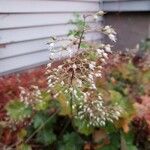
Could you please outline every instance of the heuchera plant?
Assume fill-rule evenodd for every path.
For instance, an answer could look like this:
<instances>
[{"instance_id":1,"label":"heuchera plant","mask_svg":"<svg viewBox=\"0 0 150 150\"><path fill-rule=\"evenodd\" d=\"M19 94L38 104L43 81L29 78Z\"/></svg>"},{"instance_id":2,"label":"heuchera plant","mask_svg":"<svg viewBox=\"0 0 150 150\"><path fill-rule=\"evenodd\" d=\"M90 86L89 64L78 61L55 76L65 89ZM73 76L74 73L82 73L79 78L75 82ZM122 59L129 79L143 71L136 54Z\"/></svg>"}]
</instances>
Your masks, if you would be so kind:
<instances>
[{"instance_id":1,"label":"heuchera plant","mask_svg":"<svg viewBox=\"0 0 150 150\"><path fill-rule=\"evenodd\" d=\"M89 32L96 31L106 35L113 41L116 42L116 33L111 26L103 26L105 27L98 26L94 27L89 24L87 19L91 18L97 21L97 19L105 14L102 10L95 14L89 14L81 16L77 14L75 20L71 20L74 25L75 29L70 31L67 39L61 38L51 37L49 43L50 59L50 63L48 63L45 75L46 74L48 86L47 90L42 90L37 86L33 85L28 89L20 87L20 99L18 100L9 102L6 107L7 113L7 127L17 131L17 137L16 135L17 142L8 147L10 148L25 149L30 150L31 148L36 149L36 145L40 150L40 147L49 149L72 150L77 150L89 148L107 150L109 149L116 150L121 147L130 146L133 150L137 148L131 144L133 140L125 142L126 138L128 140L131 136L124 133L119 124L123 118L132 116L134 112L134 109L131 103L122 98L119 94L100 87L98 83L103 77L103 73L104 65L106 65L112 52L111 49L112 46L108 44L103 44L100 42L91 42L86 39L86 34ZM62 61L62 63L56 67L53 67L53 62L55 62L55 56L59 53L63 53L67 51L68 57ZM65 41L66 45L56 49L57 41ZM96 134L99 134L98 138L95 139ZM123 146L120 144L124 142ZM96 132L98 130L101 132Z\"/></svg>"},{"instance_id":2,"label":"heuchera plant","mask_svg":"<svg viewBox=\"0 0 150 150\"><path fill-rule=\"evenodd\" d=\"M51 61L48 65L46 74L47 74L49 92L53 92L54 98L58 99L63 96L66 100L66 105L68 105L71 112L71 117L78 120L82 122L88 126L96 127L105 126L106 122L112 122L120 117L123 111L121 107L119 107L117 103L111 104L106 104L103 99L101 93L97 88L96 84L96 80L100 80L102 76L102 72L103 66L106 63L110 53L111 53L111 46L107 44L107 45L99 43L94 43L90 42L85 39L85 34L89 31L95 31L103 33L109 36L110 39L115 42L116 40L116 33L113 28L109 26L92 28L86 21L92 15L88 15L78 16L75 21L71 22L76 25L76 29L69 31L69 42L66 46L61 49L61 51L68 51L70 57L68 58L60 65L57 68L51 69L51 64L53 60L54 62L53 56L56 52L54 46L57 39L53 38L49 45L50 47L50 57ZM98 17L103 15L104 13L100 11L94 15L94 18L98 18Z\"/></svg>"}]
</instances>

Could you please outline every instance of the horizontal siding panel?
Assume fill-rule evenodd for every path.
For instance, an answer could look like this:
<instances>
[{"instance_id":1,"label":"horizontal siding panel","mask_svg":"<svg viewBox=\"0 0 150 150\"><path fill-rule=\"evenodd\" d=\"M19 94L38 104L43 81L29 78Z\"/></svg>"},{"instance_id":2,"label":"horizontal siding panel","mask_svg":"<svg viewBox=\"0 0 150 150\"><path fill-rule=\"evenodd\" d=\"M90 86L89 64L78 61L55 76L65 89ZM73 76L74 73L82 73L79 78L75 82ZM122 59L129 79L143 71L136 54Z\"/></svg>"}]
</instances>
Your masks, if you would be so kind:
<instances>
[{"instance_id":1,"label":"horizontal siding panel","mask_svg":"<svg viewBox=\"0 0 150 150\"><path fill-rule=\"evenodd\" d=\"M80 2L76 1L41 1L32 1L34 0L26 1L20 1L14 0L10 1L2 0L0 2L0 13L37 13L54 12L80 12L93 11L97 11L99 10L99 6L98 3L82 2L81 0Z\"/></svg>"},{"instance_id":2,"label":"horizontal siding panel","mask_svg":"<svg viewBox=\"0 0 150 150\"><path fill-rule=\"evenodd\" d=\"M10 44L7 44L6 47L2 48L0 48L0 60L3 59L5 59L9 57L14 57L18 55L23 55L29 53L31 53L44 50L48 49L48 47L46 43L48 42L48 38L46 39L34 40L32 41L22 42ZM97 33L89 33L86 35L86 39L92 41L99 40L101 39L101 35ZM62 42L58 42L56 45L56 47L61 47L59 46L63 45L63 42L65 43L65 41L62 41ZM63 38L67 38L65 37L60 37Z\"/></svg>"},{"instance_id":3,"label":"horizontal siding panel","mask_svg":"<svg viewBox=\"0 0 150 150\"><path fill-rule=\"evenodd\" d=\"M0 14L0 29L1 29L18 28L38 26L49 25L66 24L68 23L70 19L73 19L74 15L73 13L60 13L54 14L50 13L48 14ZM91 18L87 21L91 22L94 20Z\"/></svg>"},{"instance_id":4,"label":"horizontal siding panel","mask_svg":"<svg viewBox=\"0 0 150 150\"><path fill-rule=\"evenodd\" d=\"M115 0L116 1L112 0L108 0L106 1L104 0L102 5L101 6L104 11L110 12L123 11L129 12L144 11L150 11L150 0L129 0L131 1L127 0L119 0L121 1Z\"/></svg>"},{"instance_id":5,"label":"horizontal siding panel","mask_svg":"<svg viewBox=\"0 0 150 150\"><path fill-rule=\"evenodd\" d=\"M73 28L73 25L57 25L55 26L45 26L29 28L12 29L10 30L0 30L0 42L1 44L6 43L11 43L24 41L29 40L39 39L48 37L53 36L65 35L69 30Z\"/></svg>"},{"instance_id":6,"label":"horizontal siding panel","mask_svg":"<svg viewBox=\"0 0 150 150\"><path fill-rule=\"evenodd\" d=\"M73 29L74 26L70 24L65 24L63 25L47 26L36 27L26 28L13 29L7 30L0 30L0 42L1 44L10 43L25 41L30 40L45 38L47 37L47 38L51 36L55 36L66 35L69 31L69 30ZM91 27L92 26L95 24L91 23Z\"/></svg>"},{"instance_id":7,"label":"horizontal siding panel","mask_svg":"<svg viewBox=\"0 0 150 150\"><path fill-rule=\"evenodd\" d=\"M16 57L8 58L9 59L4 59L0 61L0 71L1 75L5 73L15 72L16 71L25 69L27 67L33 66L45 63L48 61L48 57L47 57L49 52L47 51L43 51L43 52L30 54L28 55L24 55Z\"/></svg>"},{"instance_id":8,"label":"horizontal siding panel","mask_svg":"<svg viewBox=\"0 0 150 150\"><path fill-rule=\"evenodd\" d=\"M68 1L91 2L93 3L93 2L99 2L100 0L55 0L55 1L65 1L68 2ZM47 0L34 0L34 1L47 1ZM25 0L28 1L28 0ZM7 0L6 0L7 1ZM9 1L9 0L8 1ZM29 1L30 1L30 0Z\"/></svg>"}]
</instances>

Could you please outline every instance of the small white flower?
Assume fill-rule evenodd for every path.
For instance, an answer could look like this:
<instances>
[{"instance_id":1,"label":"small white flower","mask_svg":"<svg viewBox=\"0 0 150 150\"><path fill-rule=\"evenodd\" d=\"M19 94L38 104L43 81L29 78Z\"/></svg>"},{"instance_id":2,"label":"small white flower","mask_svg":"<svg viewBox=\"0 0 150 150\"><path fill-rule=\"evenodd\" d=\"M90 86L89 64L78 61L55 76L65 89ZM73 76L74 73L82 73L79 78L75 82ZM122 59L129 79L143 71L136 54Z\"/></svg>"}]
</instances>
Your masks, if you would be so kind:
<instances>
[{"instance_id":1,"label":"small white flower","mask_svg":"<svg viewBox=\"0 0 150 150\"><path fill-rule=\"evenodd\" d=\"M97 14L97 15L102 16L106 13L103 11L99 11Z\"/></svg>"},{"instance_id":2,"label":"small white flower","mask_svg":"<svg viewBox=\"0 0 150 150\"><path fill-rule=\"evenodd\" d=\"M74 64L72 65L73 69L76 69L78 67L76 66L78 65Z\"/></svg>"},{"instance_id":3,"label":"small white flower","mask_svg":"<svg viewBox=\"0 0 150 150\"><path fill-rule=\"evenodd\" d=\"M77 95L77 91L78 90L74 89L73 92L76 97Z\"/></svg>"},{"instance_id":4,"label":"small white flower","mask_svg":"<svg viewBox=\"0 0 150 150\"><path fill-rule=\"evenodd\" d=\"M98 98L101 100L102 100L102 98L100 94L99 94Z\"/></svg>"},{"instance_id":5,"label":"small white flower","mask_svg":"<svg viewBox=\"0 0 150 150\"><path fill-rule=\"evenodd\" d=\"M96 14L92 17L96 20L100 19L98 18L100 17Z\"/></svg>"},{"instance_id":6,"label":"small white flower","mask_svg":"<svg viewBox=\"0 0 150 150\"><path fill-rule=\"evenodd\" d=\"M105 44L105 48L106 52L107 52L111 53L112 51L111 52L111 47L108 43L106 46Z\"/></svg>"},{"instance_id":7,"label":"small white flower","mask_svg":"<svg viewBox=\"0 0 150 150\"><path fill-rule=\"evenodd\" d=\"M102 77L102 74L100 73L96 73L95 76L98 77Z\"/></svg>"},{"instance_id":8,"label":"small white flower","mask_svg":"<svg viewBox=\"0 0 150 150\"><path fill-rule=\"evenodd\" d=\"M72 86L71 88L69 88L70 91L74 91L73 90Z\"/></svg>"},{"instance_id":9,"label":"small white flower","mask_svg":"<svg viewBox=\"0 0 150 150\"><path fill-rule=\"evenodd\" d=\"M50 88L53 87L53 84L48 84L49 89Z\"/></svg>"},{"instance_id":10,"label":"small white flower","mask_svg":"<svg viewBox=\"0 0 150 150\"><path fill-rule=\"evenodd\" d=\"M48 79L48 84L51 84L52 79Z\"/></svg>"},{"instance_id":11,"label":"small white flower","mask_svg":"<svg viewBox=\"0 0 150 150\"><path fill-rule=\"evenodd\" d=\"M48 45L53 48L55 44L53 42Z\"/></svg>"},{"instance_id":12,"label":"small white flower","mask_svg":"<svg viewBox=\"0 0 150 150\"><path fill-rule=\"evenodd\" d=\"M94 75L90 74L88 76L90 80L93 80L93 76Z\"/></svg>"},{"instance_id":13,"label":"small white flower","mask_svg":"<svg viewBox=\"0 0 150 150\"><path fill-rule=\"evenodd\" d=\"M52 42L48 44L48 50L50 50L51 51L54 47L55 44L56 43Z\"/></svg>"},{"instance_id":14,"label":"small white flower","mask_svg":"<svg viewBox=\"0 0 150 150\"><path fill-rule=\"evenodd\" d=\"M116 40L117 40L115 35L113 34L109 34L108 36L110 39L111 40L114 42L116 42Z\"/></svg>"},{"instance_id":15,"label":"small white flower","mask_svg":"<svg viewBox=\"0 0 150 150\"><path fill-rule=\"evenodd\" d=\"M100 66L97 66L98 69L102 69L104 67Z\"/></svg>"},{"instance_id":16,"label":"small white flower","mask_svg":"<svg viewBox=\"0 0 150 150\"><path fill-rule=\"evenodd\" d=\"M97 53L101 55L103 55L101 54L105 51L102 49L97 49Z\"/></svg>"},{"instance_id":17,"label":"small white flower","mask_svg":"<svg viewBox=\"0 0 150 150\"><path fill-rule=\"evenodd\" d=\"M108 54L104 52L103 55L104 58L107 59L108 59Z\"/></svg>"},{"instance_id":18,"label":"small white flower","mask_svg":"<svg viewBox=\"0 0 150 150\"><path fill-rule=\"evenodd\" d=\"M93 89L97 89L95 85L96 84L91 84L91 86Z\"/></svg>"},{"instance_id":19,"label":"small white flower","mask_svg":"<svg viewBox=\"0 0 150 150\"><path fill-rule=\"evenodd\" d=\"M62 67L64 66L60 65L59 64L58 69L62 69Z\"/></svg>"},{"instance_id":20,"label":"small white flower","mask_svg":"<svg viewBox=\"0 0 150 150\"><path fill-rule=\"evenodd\" d=\"M77 86L80 87L82 86L82 81L79 79L77 79Z\"/></svg>"},{"instance_id":21,"label":"small white flower","mask_svg":"<svg viewBox=\"0 0 150 150\"><path fill-rule=\"evenodd\" d=\"M89 66L90 69L93 70L94 70L95 67L96 66L90 63Z\"/></svg>"},{"instance_id":22,"label":"small white flower","mask_svg":"<svg viewBox=\"0 0 150 150\"><path fill-rule=\"evenodd\" d=\"M101 60L101 62L106 63L106 61L103 57Z\"/></svg>"},{"instance_id":23,"label":"small white flower","mask_svg":"<svg viewBox=\"0 0 150 150\"><path fill-rule=\"evenodd\" d=\"M72 57L73 52L71 48L68 48L69 56L70 57Z\"/></svg>"},{"instance_id":24,"label":"small white flower","mask_svg":"<svg viewBox=\"0 0 150 150\"><path fill-rule=\"evenodd\" d=\"M47 66L47 68L50 68L52 64L50 63L48 63Z\"/></svg>"},{"instance_id":25,"label":"small white flower","mask_svg":"<svg viewBox=\"0 0 150 150\"><path fill-rule=\"evenodd\" d=\"M68 93L68 90L65 90L64 93Z\"/></svg>"},{"instance_id":26,"label":"small white flower","mask_svg":"<svg viewBox=\"0 0 150 150\"><path fill-rule=\"evenodd\" d=\"M62 80L61 85L64 85L64 81L63 82Z\"/></svg>"},{"instance_id":27,"label":"small white flower","mask_svg":"<svg viewBox=\"0 0 150 150\"><path fill-rule=\"evenodd\" d=\"M49 58L52 59L54 58L54 53L52 51L49 55Z\"/></svg>"},{"instance_id":28,"label":"small white flower","mask_svg":"<svg viewBox=\"0 0 150 150\"><path fill-rule=\"evenodd\" d=\"M53 96L55 99L58 97L60 93L58 93Z\"/></svg>"},{"instance_id":29,"label":"small white flower","mask_svg":"<svg viewBox=\"0 0 150 150\"><path fill-rule=\"evenodd\" d=\"M116 34L115 30L110 26L106 25L108 26L103 27L103 29L101 30L103 30L105 34Z\"/></svg>"}]
</instances>

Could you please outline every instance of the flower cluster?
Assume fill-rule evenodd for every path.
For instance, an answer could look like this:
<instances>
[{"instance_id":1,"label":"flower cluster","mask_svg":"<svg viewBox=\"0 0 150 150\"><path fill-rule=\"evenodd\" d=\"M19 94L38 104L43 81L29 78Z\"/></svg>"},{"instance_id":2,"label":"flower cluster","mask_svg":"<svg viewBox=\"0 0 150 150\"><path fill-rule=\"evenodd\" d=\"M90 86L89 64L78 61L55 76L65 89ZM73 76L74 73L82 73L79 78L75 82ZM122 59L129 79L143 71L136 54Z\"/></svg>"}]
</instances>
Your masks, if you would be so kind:
<instances>
[{"instance_id":1,"label":"flower cluster","mask_svg":"<svg viewBox=\"0 0 150 150\"><path fill-rule=\"evenodd\" d=\"M123 110L117 104L115 105L105 105L104 101L101 96L102 95L98 94L98 97L92 99L89 94L90 93L85 93L89 96L85 96L85 98L83 102L79 103L78 110L76 117L82 121L84 121L88 122L87 125L88 126L98 127L101 126L105 126L107 122L112 122L112 124L114 120L118 120L121 115L121 114ZM90 100L89 98L90 96Z\"/></svg>"},{"instance_id":2,"label":"flower cluster","mask_svg":"<svg viewBox=\"0 0 150 150\"><path fill-rule=\"evenodd\" d=\"M116 40L116 33L114 29L110 26L106 25L108 26L106 26L102 28L102 32L107 35L108 35L108 36L110 39L111 40L114 42L116 42L117 38Z\"/></svg>"},{"instance_id":3,"label":"flower cluster","mask_svg":"<svg viewBox=\"0 0 150 150\"><path fill-rule=\"evenodd\" d=\"M41 92L38 86L36 86L32 85L30 89L31 90L28 90L22 87L18 87L20 88L20 101L24 103L27 107L30 106L31 106L34 110L37 103L42 103L43 102L41 94Z\"/></svg>"},{"instance_id":4,"label":"flower cluster","mask_svg":"<svg viewBox=\"0 0 150 150\"><path fill-rule=\"evenodd\" d=\"M102 11L98 11L100 12L95 13L93 16L95 20L96 20L100 19L98 18L104 15L106 13Z\"/></svg>"},{"instance_id":5,"label":"flower cluster","mask_svg":"<svg viewBox=\"0 0 150 150\"><path fill-rule=\"evenodd\" d=\"M54 88L56 84L60 83L63 87L64 85L67 86L69 90L70 88L75 86L80 88L81 87L83 88L87 86L91 89L96 89L95 80L96 78L100 78L102 77L101 68L102 70L101 62L96 62L86 58L86 56L83 56L87 54L85 51L83 54L77 55L72 58L70 58L66 59L63 63L56 68L53 69L49 66L51 66L51 63L49 63L47 67L47 71L48 77L47 76L48 82L48 86L50 90ZM106 54L105 52L101 54Z\"/></svg>"}]
</instances>

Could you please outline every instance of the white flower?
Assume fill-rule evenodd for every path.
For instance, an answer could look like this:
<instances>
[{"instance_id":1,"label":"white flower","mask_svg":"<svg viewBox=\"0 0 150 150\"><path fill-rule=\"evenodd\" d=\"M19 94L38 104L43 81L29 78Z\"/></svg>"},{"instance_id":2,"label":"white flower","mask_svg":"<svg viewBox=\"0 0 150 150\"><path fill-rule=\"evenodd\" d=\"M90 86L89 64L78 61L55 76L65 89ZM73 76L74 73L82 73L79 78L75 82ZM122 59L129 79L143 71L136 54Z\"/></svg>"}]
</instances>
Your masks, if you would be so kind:
<instances>
[{"instance_id":1,"label":"white flower","mask_svg":"<svg viewBox=\"0 0 150 150\"><path fill-rule=\"evenodd\" d=\"M74 88L73 93L76 97L78 97L77 94L77 90L75 89Z\"/></svg>"},{"instance_id":2,"label":"white flower","mask_svg":"<svg viewBox=\"0 0 150 150\"><path fill-rule=\"evenodd\" d=\"M53 87L53 84L48 84L49 89L50 88Z\"/></svg>"},{"instance_id":3,"label":"white flower","mask_svg":"<svg viewBox=\"0 0 150 150\"><path fill-rule=\"evenodd\" d=\"M104 63L106 63L106 60L103 58L100 60Z\"/></svg>"},{"instance_id":4,"label":"white flower","mask_svg":"<svg viewBox=\"0 0 150 150\"><path fill-rule=\"evenodd\" d=\"M106 52L107 52L111 53L112 51L111 52L111 47L108 43L106 46L105 44L105 48Z\"/></svg>"},{"instance_id":5,"label":"white flower","mask_svg":"<svg viewBox=\"0 0 150 150\"><path fill-rule=\"evenodd\" d=\"M48 45L51 47L54 47L55 43L54 45L54 42L52 42Z\"/></svg>"},{"instance_id":6,"label":"white flower","mask_svg":"<svg viewBox=\"0 0 150 150\"><path fill-rule=\"evenodd\" d=\"M97 15L102 16L106 13L103 11L99 11L97 14Z\"/></svg>"},{"instance_id":7,"label":"white flower","mask_svg":"<svg viewBox=\"0 0 150 150\"><path fill-rule=\"evenodd\" d=\"M115 30L110 26L106 25L108 26L106 26L101 30L103 30L105 34L116 34Z\"/></svg>"},{"instance_id":8,"label":"white flower","mask_svg":"<svg viewBox=\"0 0 150 150\"><path fill-rule=\"evenodd\" d=\"M93 70L94 70L95 67L96 66L90 63L89 66L90 69Z\"/></svg>"},{"instance_id":9,"label":"white flower","mask_svg":"<svg viewBox=\"0 0 150 150\"><path fill-rule=\"evenodd\" d=\"M88 76L90 80L93 80L93 75L89 74Z\"/></svg>"},{"instance_id":10,"label":"white flower","mask_svg":"<svg viewBox=\"0 0 150 150\"><path fill-rule=\"evenodd\" d=\"M79 79L77 79L77 86L80 87L82 86L82 81Z\"/></svg>"},{"instance_id":11,"label":"white flower","mask_svg":"<svg viewBox=\"0 0 150 150\"><path fill-rule=\"evenodd\" d=\"M101 51L102 50L98 49L96 50L99 55L101 52Z\"/></svg>"},{"instance_id":12,"label":"white flower","mask_svg":"<svg viewBox=\"0 0 150 150\"><path fill-rule=\"evenodd\" d=\"M104 58L107 59L108 59L108 54L104 52L103 55Z\"/></svg>"},{"instance_id":13,"label":"white flower","mask_svg":"<svg viewBox=\"0 0 150 150\"><path fill-rule=\"evenodd\" d=\"M72 86L71 88L69 88L70 91L74 91L73 90Z\"/></svg>"},{"instance_id":14,"label":"white flower","mask_svg":"<svg viewBox=\"0 0 150 150\"><path fill-rule=\"evenodd\" d=\"M100 19L98 18L100 17L96 14L92 17L96 20Z\"/></svg>"},{"instance_id":15,"label":"white flower","mask_svg":"<svg viewBox=\"0 0 150 150\"><path fill-rule=\"evenodd\" d=\"M102 69L104 67L100 66L97 66L98 69Z\"/></svg>"},{"instance_id":16,"label":"white flower","mask_svg":"<svg viewBox=\"0 0 150 150\"><path fill-rule=\"evenodd\" d=\"M100 73L96 73L95 76L98 77L102 77L102 74Z\"/></svg>"},{"instance_id":17,"label":"white flower","mask_svg":"<svg viewBox=\"0 0 150 150\"><path fill-rule=\"evenodd\" d=\"M69 56L70 57L72 57L73 52L71 48L68 48Z\"/></svg>"},{"instance_id":18,"label":"white flower","mask_svg":"<svg viewBox=\"0 0 150 150\"><path fill-rule=\"evenodd\" d=\"M104 50L102 49L98 49L96 50L99 55L102 55L104 52Z\"/></svg>"},{"instance_id":19,"label":"white flower","mask_svg":"<svg viewBox=\"0 0 150 150\"><path fill-rule=\"evenodd\" d=\"M48 82L48 84L51 84L51 81L53 80L49 79Z\"/></svg>"},{"instance_id":20,"label":"white flower","mask_svg":"<svg viewBox=\"0 0 150 150\"><path fill-rule=\"evenodd\" d=\"M60 65L59 64L58 69L62 69L62 67L64 66Z\"/></svg>"},{"instance_id":21,"label":"white flower","mask_svg":"<svg viewBox=\"0 0 150 150\"><path fill-rule=\"evenodd\" d=\"M61 85L64 85L64 81L63 82L62 80Z\"/></svg>"},{"instance_id":22,"label":"white flower","mask_svg":"<svg viewBox=\"0 0 150 150\"><path fill-rule=\"evenodd\" d=\"M76 66L78 65L74 64L72 65L73 69L76 69L78 67Z\"/></svg>"},{"instance_id":23,"label":"white flower","mask_svg":"<svg viewBox=\"0 0 150 150\"><path fill-rule=\"evenodd\" d=\"M54 53L52 51L49 55L49 58L52 59L54 58Z\"/></svg>"},{"instance_id":24,"label":"white flower","mask_svg":"<svg viewBox=\"0 0 150 150\"><path fill-rule=\"evenodd\" d=\"M51 51L54 47L55 43L54 42L50 42L48 45L48 49Z\"/></svg>"},{"instance_id":25,"label":"white flower","mask_svg":"<svg viewBox=\"0 0 150 150\"><path fill-rule=\"evenodd\" d=\"M111 40L114 42L116 42L116 40L117 40L115 35L113 34L109 34L108 36L110 39Z\"/></svg>"},{"instance_id":26,"label":"white flower","mask_svg":"<svg viewBox=\"0 0 150 150\"><path fill-rule=\"evenodd\" d=\"M91 86L93 89L97 89L95 85L96 84L91 84Z\"/></svg>"},{"instance_id":27,"label":"white flower","mask_svg":"<svg viewBox=\"0 0 150 150\"><path fill-rule=\"evenodd\" d=\"M60 93L58 93L53 96L55 99L58 97Z\"/></svg>"},{"instance_id":28,"label":"white flower","mask_svg":"<svg viewBox=\"0 0 150 150\"><path fill-rule=\"evenodd\" d=\"M50 68L52 64L50 63L48 63L47 66L47 68Z\"/></svg>"},{"instance_id":29,"label":"white flower","mask_svg":"<svg viewBox=\"0 0 150 150\"><path fill-rule=\"evenodd\" d=\"M111 32L112 31L110 26L105 26L104 28L103 26L103 30L106 34L110 34Z\"/></svg>"}]
</instances>

